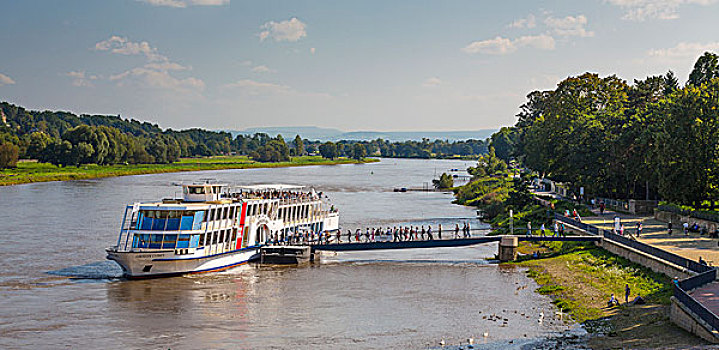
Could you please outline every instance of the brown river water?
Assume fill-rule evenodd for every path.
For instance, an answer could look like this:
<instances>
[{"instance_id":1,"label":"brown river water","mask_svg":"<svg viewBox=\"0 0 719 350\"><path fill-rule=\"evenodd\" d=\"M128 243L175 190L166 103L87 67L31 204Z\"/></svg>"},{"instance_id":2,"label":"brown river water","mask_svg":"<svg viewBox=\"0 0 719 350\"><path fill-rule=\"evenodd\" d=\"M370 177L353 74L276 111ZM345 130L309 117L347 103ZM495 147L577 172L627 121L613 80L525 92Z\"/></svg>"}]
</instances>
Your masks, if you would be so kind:
<instances>
[{"instance_id":1,"label":"brown river water","mask_svg":"<svg viewBox=\"0 0 719 350\"><path fill-rule=\"evenodd\" d=\"M408 224L453 227L455 223L470 220L474 228L480 227L473 209L451 204L452 194L419 192L395 193L393 187L421 187L436 174L454 168L463 169L473 164L467 161L386 159L374 164L196 172L134 176L78 181L40 183L0 188L0 348L5 349L339 349L436 349L443 338L450 349L472 336L479 348L500 348L530 346L534 341L574 327L552 320L555 310L548 298L535 293L536 285L521 269L499 265L490 260L497 251L496 243L470 247L340 253L326 255L320 263L302 267L262 267L251 264L221 273L135 281L122 280L120 268L105 259L104 248L115 243L125 203L170 197L180 192L171 183L211 178L233 184L284 183L306 185L328 194L333 204L340 209L342 229ZM541 311L545 316L543 323L538 321Z\"/></svg>"}]
</instances>

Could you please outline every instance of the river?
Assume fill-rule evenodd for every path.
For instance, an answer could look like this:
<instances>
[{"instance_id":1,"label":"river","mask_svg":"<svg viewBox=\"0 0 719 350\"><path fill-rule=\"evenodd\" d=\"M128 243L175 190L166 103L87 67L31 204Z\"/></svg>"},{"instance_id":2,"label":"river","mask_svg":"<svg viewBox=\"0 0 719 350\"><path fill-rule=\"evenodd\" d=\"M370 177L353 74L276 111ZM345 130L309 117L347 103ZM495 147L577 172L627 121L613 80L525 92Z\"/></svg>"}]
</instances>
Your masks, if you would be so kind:
<instances>
[{"instance_id":1,"label":"river","mask_svg":"<svg viewBox=\"0 0 719 350\"><path fill-rule=\"evenodd\" d=\"M547 297L533 293L537 286L521 269L494 264L490 260L496 252L496 244L457 248L341 253L324 257L323 262L306 267L264 267L248 265L221 273L134 281L119 278L121 271L113 262L104 260L104 248L115 243L125 203L173 196L179 191L171 183L209 178L236 184L281 183L308 185L326 193L341 213L341 228L389 226L396 224L424 225L442 223L445 229L470 219L474 228L479 226L473 209L451 204L452 194L429 192L393 193L394 187L422 187L437 174L452 168L465 169L471 161L384 159L375 164L232 170L144 175L76 181L39 183L0 188L0 348L177 349L211 348L216 349L411 349L438 348L441 339L454 346L472 337L487 348L505 348L567 329L566 325L550 319L555 312ZM547 315L545 322L538 322L540 311Z\"/></svg>"}]
</instances>

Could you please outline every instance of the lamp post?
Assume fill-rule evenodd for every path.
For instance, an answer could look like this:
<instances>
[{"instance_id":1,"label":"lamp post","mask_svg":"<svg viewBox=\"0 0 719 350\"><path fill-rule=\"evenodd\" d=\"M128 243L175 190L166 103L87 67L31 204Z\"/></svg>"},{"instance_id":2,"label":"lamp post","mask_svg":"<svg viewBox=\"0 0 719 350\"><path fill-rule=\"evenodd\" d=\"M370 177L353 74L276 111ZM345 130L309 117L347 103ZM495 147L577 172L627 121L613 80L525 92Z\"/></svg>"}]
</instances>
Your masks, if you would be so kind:
<instances>
[{"instance_id":1,"label":"lamp post","mask_svg":"<svg viewBox=\"0 0 719 350\"><path fill-rule=\"evenodd\" d=\"M511 235L514 235L513 224L513 211L511 208L509 212L510 220L510 225Z\"/></svg>"}]
</instances>

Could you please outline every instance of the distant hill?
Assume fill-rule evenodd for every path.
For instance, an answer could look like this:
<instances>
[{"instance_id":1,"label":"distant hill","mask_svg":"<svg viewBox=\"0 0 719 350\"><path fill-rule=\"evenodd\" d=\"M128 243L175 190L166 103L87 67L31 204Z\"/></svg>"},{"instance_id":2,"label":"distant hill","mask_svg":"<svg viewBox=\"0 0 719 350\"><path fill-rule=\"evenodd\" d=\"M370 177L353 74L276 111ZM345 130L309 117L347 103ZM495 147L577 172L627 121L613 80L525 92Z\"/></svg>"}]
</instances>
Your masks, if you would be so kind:
<instances>
[{"instance_id":1,"label":"distant hill","mask_svg":"<svg viewBox=\"0 0 719 350\"><path fill-rule=\"evenodd\" d=\"M365 141L374 140L379 138L390 141L405 141L410 140L419 141L425 138L432 140L436 139L454 141L472 139L484 140L498 130L494 129L484 129L469 131L397 131L393 132L363 131L344 132L337 129L313 127L256 127L238 131L228 131L234 135L241 134L245 134L266 133L273 137L280 133L286 140L293 139L298 133L303 139L326 141L351 140Z\"/></svg>"},{"instance_id":2,"label":"distant hill","mask_svg":"<svg viewBox=\"0 0 719 350\"><path fill-rule=\"evenodd\" d=\"M256 133L265 133L273 137L279 134L281 134L285 140L292 140L298 133L303 139L318 140L335 140L336 137L343 134L343 131L337 129L316 127L307 126L305 127L261 127L249 128L239 131L232 130L228 132L233 133L233 137L240 134L252 135Z\"/></svg>"}]
</instances>

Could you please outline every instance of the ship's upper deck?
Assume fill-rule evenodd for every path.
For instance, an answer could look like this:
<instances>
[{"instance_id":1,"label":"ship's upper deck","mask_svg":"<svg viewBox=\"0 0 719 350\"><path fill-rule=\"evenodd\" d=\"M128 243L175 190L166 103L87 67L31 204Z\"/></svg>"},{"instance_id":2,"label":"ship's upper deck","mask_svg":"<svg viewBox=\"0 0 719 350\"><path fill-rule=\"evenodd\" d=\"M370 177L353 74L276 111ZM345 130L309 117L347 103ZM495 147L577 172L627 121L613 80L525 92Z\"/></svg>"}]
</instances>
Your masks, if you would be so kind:
<instances>
[{"instance_id":1,"label":"ship's upper deck","mask_svg":"<svg viewBox=\"0 0 719 350\"><path fill-rule=\"evenodd\" d=\"M180 184L182 187L182 196L160 201L155 201L139 203L143 206L161 206L165 207L184 206L194 207L207 205L209 204L234 203L242 201L261 200L279 200L279 205L303 203L316 201L320 201L322 197L322 193L317 193L312 189L306 190L304 186L281 184L274 184L243 186L230 187L229 185L221 183L194 183L190 184Z\"/></svg>"}]
</instances>

